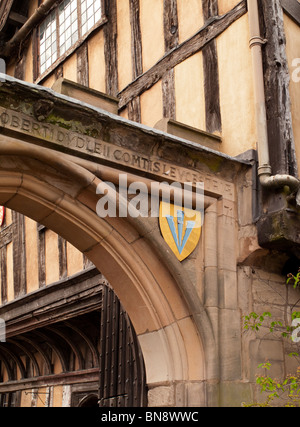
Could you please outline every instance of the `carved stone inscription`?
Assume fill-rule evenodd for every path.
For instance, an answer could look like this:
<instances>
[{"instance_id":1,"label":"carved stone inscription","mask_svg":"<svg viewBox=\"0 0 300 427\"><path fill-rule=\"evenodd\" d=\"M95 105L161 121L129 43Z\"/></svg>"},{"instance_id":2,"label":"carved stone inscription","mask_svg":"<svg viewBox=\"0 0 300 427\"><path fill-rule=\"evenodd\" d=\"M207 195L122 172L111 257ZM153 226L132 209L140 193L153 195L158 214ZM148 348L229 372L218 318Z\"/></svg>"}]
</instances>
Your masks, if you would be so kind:
<instances>
[{"instance_id":1,"label":"carved stone inscription","mask_svg":"<svg viewBox=\"0 0 300 427\"><path fill-rule=\"evenodd\" d=\"M117 146L98 139L62 128L62 127L43 122L38 122L29 116L0 107L0 127L37 138L78 153L87 154L114 164L123 165L135 169L143 171L178 182L192 182L194 186L198 182L204 182L205 190L213 193L222 195L228 200L234 200L234 187L232 183L226 182L211 175L180 167L153 156L146 156L137 152L124 147Z\"/></svg>"}]
</instances>

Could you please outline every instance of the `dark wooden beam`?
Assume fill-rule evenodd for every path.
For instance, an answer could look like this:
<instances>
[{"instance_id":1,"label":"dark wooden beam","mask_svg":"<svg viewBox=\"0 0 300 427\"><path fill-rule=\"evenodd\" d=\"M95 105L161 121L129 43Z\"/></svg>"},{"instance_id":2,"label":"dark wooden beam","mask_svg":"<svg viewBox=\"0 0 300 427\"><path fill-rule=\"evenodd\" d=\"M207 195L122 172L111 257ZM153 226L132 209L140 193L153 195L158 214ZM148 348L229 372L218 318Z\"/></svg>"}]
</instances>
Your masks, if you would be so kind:
<instances>
[{"instance_id":1,"label":"dark wooden beam","mask_svg":"<svg viewBox=\"0 0 300 427\"><path fill-rule=\"evenodd\" d=\"M113 96L116 96L119 90L118 85L118 70L117 47L117 9L116 0L104 0L104 12L108 20L106 25L104 27L104 40L105 38L104 48L106 67L106 93Z\"/></svg>"},{"instance_id":2,"label":"dark wooden beam","mask_svg":"<svg viewBox=\"0 0 300 427\"><path fill-rule=\"evenodd\" d=\"M28 17L22 15L13 11L11 11L8 18L9 22L11 22L20 26L24 25L28 18Z\"/></svg>"},{"instance_id":3,"label":"dark wooden beam","mask_svg":"<svg viewBox=\"0 0 300 427\"><path fill-rule=\"evenodd\" d=\"M167 52L172 49L178 46L179 42L178 16L177 7L177 0L164 0L164 29L165 51Z\"/></svg>"},{"instance_id":4,"label":"dark wooden beam","mask_svg":"<svg viewBox=\"0 0 300 427\"><path fill-rule=\"evenodd\" d=\"M84 86L89 87L89 64L88 51L88 47L87 42L84 42L76 52L77 60L77 83L78 83Z\"/></svg>"},{"instance_id":5,"label":"dark wooden beam","mask_svg":"<svg viewBox=\"0 0 300 427\"><path fill-rule=\"evenodd\" d=\"M280 0L266 0L260 2L262 34L267 41L263 48L266 100L269 141L270 160L272 168L273 174L286 174L297 175L297 164L295 152L295 144L293 132L289 90L290 76L286 52L284 23L282 13L277 12L281 9Z\"/></svg>"},{"instance_id":6,"label":"dark wooden beam","mask_svg":"<svg viewBox=\"0 0 300 427\"><path fill-rule=\"evenodd\" d=\"M5 246L12 241L13 230L13 226L11 223L11 225L4 227L0 232L0 248L4 247Z\"/></svg>"},{"instance_id":7,"label":"dark wooden beam","mask_svg":"<svg viewBox=\"0 0 300 427\"><path fill-rule=\"evenodd\" d=\"M26 57L26 52L24 51L22 51L21 55L16 64L14 75L17 79L21 80L25 80L25 75Z\"/></svg>"},{"instance_id":8,"label":"dark wooden beam","mask_svg":"<svg viewBox=\"0 0 300 427\"><path fill-rule=\"evenodd\" d=\"M102 285L107 282L95 267L86 270L71 277L63 279L51 285L42 288L0 307L0 317L6 321L6 333L8 338L34 329L40 327L53 323L54 319L58 321L101 307L101 295ZM0 249L1 255L4 248Z\"/></svg>"},{"instance_id":9,"label":"dark wooden beam","mask_svg":"<svg viewBox=\"0 0 300 427\"><path fill-rule=\"evenodd\" d=\"M206 120L206 131L212 133L216 131L221 132L222 128L221 119L220 98L219 77L219 73L217 51L216 41L212 40L208 45L206 45L202 51L203 55L204 81L205 100Z\"/></svg>"},{"instance_id":10,"label":"dark wooden beam","mask_svg":"<svg viewBox=\"0 0 300 427\"><path fill-rule=\"evenodd\" d=\"M25 219L23 215L12 210L12 215L14 227L13 236L13 264L14 286L14 293L15 299L22 295L26 294L26 260L25 237Z\"/></svg>"},{"instance_id":11,"label":"dark wooden beam","mask_svg":"<svg viewBox=\"0 0 300 427\"><path fill-rule=\"evenodd\" d=\"M281 4L284 10L288 16L292 19L300 26L300 5L299 1L295 0L281 0Z\"/></svg>"},{"instance_id":12,"label":"dark wooden beam","mask_svg":"<svg viewBox=\"0 0 300 427\"><path fill-rule=\"evenodd\" d=\"M176 119L176 105L175 88L175 84L174 69L170 69L172 70L169 70L163 75L162 80L163 102L163 117L165 118Z\"/></svg>"},{"instance_id":13,"label":"dark wooden beam","mask_svg":"<svg viewBox=\"0 0 300 427\"><path fill-rule=\"evenodd\" d=\"M207 21L213 17L218 16L218 0L202 0L202 6L203 10L204 20Z\"/></svg>"},{"instance_id":14,"label":"dark wooden beam","mask_svg":"<svg viewBox=\"0 0 300 427\"><path fill-rule=\"evenodd\" d=\"M129 0L130 12L131 34L131 46L132 68L132 79L136 78L143 73L142 50L142 41L140 21L140 0Z\"/></svg>"},{"instance_id":15,"label":"dark wooden beam","mask_svg":"<svg viewBox=\"0 0 300 427\"><path fill-rule=\"evenodd\" d=\"M58 241L59 261L59 278L62 279L67 277L67 244L66 240L61 237L62 236L58 236Z\"/></svg>"},{"instance_id":16,"label":"dark wooden beam","mask_svg":"<svg viewBox=\"0 0 300 427\"><path fill-rule=\"evenodd\" d=\"M142 46L142 41L140 19L140 0L129 0L130 12L131 34L131 47L132 69L132 80L134 80L143 73ZM141 122L141 110L140 99L141 98L137 97L131 101L128 106L128 117L129 119L137 122Z\"/></svg>"},{"instance_id":17,"label":"dark wooden beam","mask_svg":"<svg viewBox=\"0 0 300 427\"><path fill-rule=\"evenodd\" d=\"M129 102L128 107L128 116L129 120L135 121L139 123L141 122L141 110L140 97L136 97Z\"/></svg>"},{"instance_id":18,"label":"dark wooden beam","mask_svg":"<svg viewBox=\"0 0 300 427\"><path fill-rule=\"evenodd\" d=\"M8 295L7 284L7 247L5 244L0 250L0 259L1 279L1 303L3 304L7 302Z\"/></svg>"},{"instance_id":19,"label":"dark wooden beam","mask_svg":"<svg viewBox=\"0 0 300 427\"><path fill-rule=\"evenodd\" d=\"M219 79L219 72L216 40L214 38L202 49L203 57L204 84L205 98L206 120L206 131L212 133L216 131L221 132L222 125L221 124L220 96ZM209 22L213 18L218 16L218 0L202 0L203 11L205 22Z\"/></svg>"},{"instance_id":20,"label":"dark wooden beam","mask_svg":"<svg viewBox=\"0 0 300 427\"><path fill-rule=\"evenodd\" d=\"M38 242L38 267L39 285L40 289L46 285L46 281L45 260L45 233L46 229L43 225L37 224Z\"/></svg>"},{"instance_id":21,"label":"dark wooden beam","mask_svg":"<svg viewBox=\"0 0 300 427\"><path fill-rule=\"evenodd\" d=\"M14 0L2 0L0 3L0 30L1 32L6 23L12 7L13 3Z\"/></svg>"},{"instance_id":22,"label":"dark wooden beam","mask_svg":"<svg viewBox=\"0 0 300 427\"><path fill-rule=\"evenodd\" d=\"M179 26L178 19L177 0L164 0L164 31L165 51L167 54L173 49L178 47L179 43ZM176 108L175 85L174 68L168 69L162 77L163 106L163 117L166 118L176 119Z\"/></svg>"},{"instance_id":23,"label":"dark wooden beam","mask_svg":"<svg viewBox=\"0 0 300 427\"><path fill-rule=\"evenodd\" d=\"M48 375L40 377L13 381L12 372L10 375L10 382L0 384L0 392L3 393L9 392L13 392L17 390L31 390L37 388L45 387L45 385L50 386L70 384L75 384L95 382L98 381L99 375L99 368L88 369L88 370L72 372L63 373L54 375ZM9 365L7 361L7 367L9 370ZM2 359L1 354L0 355L0 359ZM8 371L11 372L11 369Z\"/></svg>"}]
</instances>

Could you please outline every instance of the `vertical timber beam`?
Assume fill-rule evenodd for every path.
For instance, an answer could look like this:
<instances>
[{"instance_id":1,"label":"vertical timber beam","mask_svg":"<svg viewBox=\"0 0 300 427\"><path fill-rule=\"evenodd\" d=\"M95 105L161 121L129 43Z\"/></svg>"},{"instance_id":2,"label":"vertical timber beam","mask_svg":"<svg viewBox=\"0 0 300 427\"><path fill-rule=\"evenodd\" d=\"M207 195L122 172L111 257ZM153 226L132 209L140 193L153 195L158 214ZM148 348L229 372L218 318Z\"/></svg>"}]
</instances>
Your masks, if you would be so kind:
<instances>
[{"instance_id":1,"label":"vertical timber beam","mask_svg":"<svg viewBox=\"0 0 300 427\"><path fill-rule=\"evenodd\" d=\"M46 281L45 260L45 232L46 228L42 225L41 224L37 224L38 242L38 270L39 284L39 288L43 287L46 285Z\"/></svg>"},{"instance_id":2,"label":"vertical timber beam","mask_svg":"<svg viewBox=\"0 0 300 427\"><path fill-rule=\"evenodd\" d=\"M175 48L179 45L179 40L177 0L164 0L164 31L165 51L166 53ZM173 68L166 71L162 78L163 102L163 117L175 119L176 117L175 83L174 74L174 70Z\"/></svg>"},{"instance_id":3,"label":"vertical timber beam","mask_svg":"<svg viewBox=\"0 0 300 427\"><path fill-rule=\"evenodd\" d=\"M140 19L140 0L129 0L130 12L131 34L131 46L132 68L132 80L134 80L143 73L142 50L142 41ZM136 97L129 103L128 108L128 119L141 123L141 112L140 97Z\"/></svg>"},{"instance_id":4,"label":"vertical timber beam","mask_svg":"<svg viewBox=\"0 0 300 427\"><path fill-rule=\"evenodd\" d=\"M221 121L220 100L219 79L218 61L216 41L214 38L203 48L202 52L203 56L204 78L205 101L206 119L206 130L212 133L216 131L221 132L222 128ZM211 18L218 16L218 0L202 0L204 20L206 24Z\"/></svg>"},{"instance_id":5,"label":"vertical timber beam","mask_svg":"<svg viewBox=\"0 0 300 427\"><path fill-rule=\"evenodd\" d=\"M77 82L82 85L88 87L89 87L89 68L88 51L88 47L86 41L77 51L76 56L77 54Z\"/></svg>"},{"instance_id":6,"label":"vertical timber beam","mask_svg":"<svg viewBox=\"0 0 300 427\"><path fill-rule=\"evenodd\" d=\"M104 35L105 41L104 50L106 62L106 93L116 97L118 93L118 71L117 48L117 5L116 0L104 0L104 10L108 21L104 27Z\"/></svg>"},{"instance_id":7,"label":"vertical timber beam","mask_svg":"<svg viewBox=\"0 0 300 427\"><path fill-rule=\"evenodd\" d=\"M131 34L131 42L132 64L132 78L133 80L143 73L142 50L142 39L141 35L140 14L140 0L129 0L130 12Z\"/></svg>"},{"instance_id":8,"label":"vertical timber beam","mask_svg":"<svg viewBox=\"0 0 300 427\"><path fill-rule=\"evenodd\" d=\"M5 245L1 247L0 252L0 259L1 279L1 304L3 304L7 302L8 298L7 279L7 249L6 245Z\"/></svg>"},{"instance_id":9,"label":"vertical timber beam","mask_svg":"<svg viewBox=\"0 0 300 427\"><path fill-rule=\"evenodd\" d=\"M27 55L24 51L19 59L18 57L18 60L15 69L14 75L17 79L22 80L26 79L25 78L25 69L26 57Z\"/></svg>"},{"instance_id":10,"label":"vertical timber beam","mask_svg":"<svg viewBox=\"0 0 300 427\"><path fill-rule=\"evenodd\" d=\"M19 213L12 211L14 227L13 234L13 262L14 290L14 294L15 298L20 296L26 294L26 261L25 238L25 219L23 215Z\"/></svg>"},{"instance_id":11,"label":"vertical timber beam","mask_svg":"<svg viewBox=\"0 0 300 427\"><path fill-rule=\"evenodd\" d=\"M60 236L58 236L58 242L59 262L59 277L60 279L68 277L67 276L67 243L65 239L64 239Z\"/></svg>"},{"instance_id":12,"label":"vertical timber beam","mask_svg":"<svg viewBox=\"0 0 300 427\"><path fill-rule=\"evenodd\" d=\"M291 104L289 92L289 87L290 79L286 51L286 41L283 18L283 12L280 0L265 0L259 3L262 20L261 24L262 28L262 34L266 41L263 51L267 116L269 140L270 161L273 174L289 174L295 176L297 175L297 167L295 151L295 144L292 125Z\"/></svg>"}]
</instances>

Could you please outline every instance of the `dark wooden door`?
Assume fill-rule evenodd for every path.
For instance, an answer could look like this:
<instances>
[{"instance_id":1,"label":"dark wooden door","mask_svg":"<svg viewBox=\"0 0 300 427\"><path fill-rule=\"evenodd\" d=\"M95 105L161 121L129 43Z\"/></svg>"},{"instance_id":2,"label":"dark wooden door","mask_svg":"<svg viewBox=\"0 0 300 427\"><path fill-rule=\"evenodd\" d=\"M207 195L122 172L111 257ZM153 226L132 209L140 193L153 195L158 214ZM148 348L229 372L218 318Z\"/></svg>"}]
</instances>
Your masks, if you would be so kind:
<instances>
[{"instance_id":1,"label":"dark wooden door","mask_svg":"<svg viewBox=\"0 0 300 427\"><path fill-rule=\"evenodd\" d=\"M103 292L103 300L101 312L100 341L100 370L99 405L102 407L143 407L147 406L147 401L146 378L142 354L134 329L128 316L114 292L109 287L105 286Z\"/></svg>"}]
</instances>

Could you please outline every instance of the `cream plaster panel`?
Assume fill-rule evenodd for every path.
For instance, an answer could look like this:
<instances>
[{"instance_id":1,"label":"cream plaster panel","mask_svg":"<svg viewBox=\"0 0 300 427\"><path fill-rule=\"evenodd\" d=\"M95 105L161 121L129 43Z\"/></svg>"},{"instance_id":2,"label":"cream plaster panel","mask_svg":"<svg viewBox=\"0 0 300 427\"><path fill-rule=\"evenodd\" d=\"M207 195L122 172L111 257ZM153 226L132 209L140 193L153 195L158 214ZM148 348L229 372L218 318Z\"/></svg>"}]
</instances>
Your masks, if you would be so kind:
<instances>
[{"instance_id":1,"label":"cream plaster panel","mask_svg":"<svg viewBox=\"0 0 300 427\"><path fill-rule=\"evenodd\" d=\"M13 243L9 243L7 246L7 266L6 264L7 272L7 298L8 302L14 300L14 286L13 267Z\"/></svg>"},{"instance_id":2,"label":"cream plaster panel","mask_svg":"<svg viewBox=\"0 0 300 427\"><path fill-rule=\"evenodd\" d=\"M104 37L103 30L99 30L94 36L89 39L88 44L89 70L89 84L90 88L97 90L101 92L106 92L105 75L105 69L104 42Z\"/></svg>"},{"instance_id":3,"label":"cream plaster panel","mask_svg":"<svg viewBox=\"0 0 300 427\"><path fill-rule=\"evenodd\" d=\"M143 55L143 71L147 70L157 62L164 54L164 43L163 20L163 0L140 0L140 16L142 37Z\"/></svg>"},{"instance_id":4,"label":"cream plaster panel","mask_svg":"<svg viewBox=\"0 0 300 427\"><path fill-rule=\"evenodd\" d=\"M193 35L203 26L204 22L203 16L202 3L198 0L177 0L178 15L179 27L179 42L181 43Z\"/></svg>"},{"instance_id":5,"label":"cream plaster panel","mask_svg":"<svg viewBox=\"0 0 300 427\"><path fill-rule=\"evenodd\" d=\"M77 57L75 53L74 54L67 58L63 64L63 72L64 78L65 78L72 81L77 82Z\"/></svg>"},{"instance_id":6,"label":"cream plaster panel","mask_svg":"<svg viewBox=\"0 0 300 427\"><path fill-rule=\"evenodd\" d=\"M68 276L70 276L79 272L83 269L83 256L81 252L68 242L67 243L67 268Z\"/></svg>"},{"instance_id":7,"label":"cream plaster panel","mask_svg":"<svg viewBox=\"0 0 300 427\"><path fill-rule=\"evenodd\" d=\"M10 209L6 208L5 209L6 225L7 226L11 224L12 224L12 211Z\"/></svg>"},{"instance_id":8,"label":"cream plaster panel","mask_svg":"<svg viewBox=\"0 0 300 427\"><path fill-rule=\"evenodd\" d=\"M40 388L36 391L38 392L37 403L36 407L46 407L47 391L49 390L45 387L41 388Z\"/></svg>"},{"instance_id":9,"label":"cream plaster panel","mask_svg":"<svg viewBox=\"0 0 300 427\"><path fill-rule=\"evenodd\" d=\"M287 41L287 54L288 60L291 76L290 88L290 92L292 107L292 112L293 128L295 140L296 152L298 163L298 167L300 171L300 113L300 82L295 81L295 78L293 78L293 72L299 78L300 76L300 29L298 25L291 20L288 16L284 15L284 20L286 37ZM291 63L297 58L299 59L297 67L299 71L296 73L296 67Z\"/></svg>"},{"instance_id":10,"label":"cream plaster panel","mask_svg":"<svg viewBox=\"0 0 300 427\"><path fill-rule=\"evenodd\" d=\"M222 15L228 12L237 5L240 1L241 0L219 0L218 5L219 11L219 15Z\"/></svg>"},{"instance_id":11,"label":"cream plaster panel","mask_svg":"<svg viewBox=\"0 0 300 427\"><path fill-rule=\"evenodd\" d=\"M46 280L47 285L59 280L59 265L58 258L59 260L58 249L58 235L51 230L46 230L45 241L45 258Z\"/></svg>"},{"instance_id":12,"label":"cream plaster panel","mask_svg":"<svg viewBox=\"0 0 300 427\"><path fill-rule=\"evenodd\" d=\"M63 395L63 386L55 386L53 389L53 399L52 406L55 407L62 407Z\"/></svg>"},{"instance_id":13,"label":"cream plaster panel","mask_svg":"<svg viewBox=\"0 0 300 427\"><path fill-rule=\"evenodd\" d=\"M127 108L123 110L119 113L120 117L121 117L128 120L128 110Z\"/></svg>"},{"instance_id":14,"label":"cream plaster panel","mask_svg":"<svg viewBox=\"0 0 300 427\"><path fill-rule=\"evenodd\" d=\"M222 151L231 156L236 156L250 149L256 149L256 133L255 120L254 97L253 79L251 54L249 46L249 38L248 17L245 15L233 24L217 40L217 44L219 63L220 95L220 99L222 120Z\"/></svg>"},{"instance_id":15,"label":"cream plaster panel","mask_svg":"<svg viewBox=\"0 0 300 427\"><path fill-rule=\"evenodd\" d=\"M2 375L3 381L4 382L5 382L9 381L8 374L6 369L4 369L3 372L3 377Z\"/></svg>"},{"instance_id":16,"label":"cream plaster panel","mask_svg":"<svg viewBox=\"0 0 300 427\"><path fill-rule=\"evenodd\" d=\"M57 352L53 352L52 359L53 369L53 373L55 374L59 374L63 372L62 365L60 360L56 353Z\"/></svg>"},{"instance_id":17,"label":"cream plaster panel","mask_svg":"<svg viewBox=\"0 0 300 427\"><path fill-rule=\"evenodd\" d=\"M33 48L32 39L30 39L28 47L26 54L25 75L25 81L30 82L28 83L33 83ZM38 0L34 0L29 2L28 9L28 17L30 17L35 11L38 7Z\"/></svg>"},{"instance_id":18,"label":"cream plaster panel","mask_svg":"<svg viewBox=\"0 0 300 427\"><path fill-rule=\"evenodd\" d=\"M141 105L141 120L143 124L152 127L160 120L162 119L163 115L162 92L162 86L160 81L150 89L142 94L140 99Z\"/></svg>"},{"instance_id":19,"label":"cream plaster panel","mask_svg":"<svg viewBox=\"0 0 300 427\"><path fill-rule=\"evenodd\" d=\"M50 88L52 88L53 84L55 83L56 79L54 74L51 75L44 80L42 84L43 84L43 86Z\"/></svg>"},{"instance_id":20,"label":"cream plaster panel","mask_svg":"<svg viewBox=\"0 0 300 427\"><path fill-rule=\"evenodd\" d=\"M130 19L129 2L124 2L124 0L117 0L117 20L118 42L118 70L119 90L121 90L126 86L132 81L132 67L131 44L131 30Z\"/></svg>"},{"instance_id":21,"label":"cream plaster panel","mask_svg":"<svg viewBox=\"0 0 300 427\"><path fill-rule=\"evenodd\" d=\"M33 53L32 40L30 40L29 45L26 56L25 71L25 81L30 82L28 83L33 83Z\"/></svg>"},{"instance_id":22,"label":"cream plaster panel","mask_svg":"<svg viewBox=\"0 0 300 427\"><path fill-rule=\"evenodd\" d=\"M199 52L175 67L175 83L176 105L176 120L185 124L202 130L206 129L204 88L203 63L202 53Z\"/></svg>"},{"instance_id":23,"label":"cream plaster panel","mask_svg":"<svg viewBox=\"0 0 300 427\"><path fill-rule=\"evenodd\" d=\"M21 402L20 407L31 407L32 399L32 393L28 390L23 390L21 393Z\"/></svg>"},{"instance_id":24,"label":"cream plaster panel","mask_svg":"<svg viewBox=\"0 0 300 427\"><path fill-rule=\"evenodd\" d=\"M38 265L38 241L37 223L29 218L25 216L25 229L26 237L25 242L26 254L31 255L26 257L26 274L27 294L39 288Z\"/></svg>"}]
</instances>

